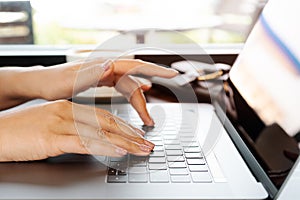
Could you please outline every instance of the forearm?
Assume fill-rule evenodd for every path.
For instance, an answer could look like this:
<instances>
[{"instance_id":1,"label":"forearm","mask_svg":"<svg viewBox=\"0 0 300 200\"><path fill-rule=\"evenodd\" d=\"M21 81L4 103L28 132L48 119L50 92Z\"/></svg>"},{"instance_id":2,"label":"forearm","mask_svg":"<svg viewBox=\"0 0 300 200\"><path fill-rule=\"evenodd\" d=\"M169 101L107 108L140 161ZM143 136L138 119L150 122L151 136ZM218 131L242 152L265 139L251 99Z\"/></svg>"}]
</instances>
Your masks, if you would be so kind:
<instances>
[{"instance_id":1,"label":"forearm","mask_svg":"<svg viewBox=\"0 0 300 200\"><path fill-rule=\"evenodd\" d=\"M12 107L32 99L36 98L40 98L40 92L37 85L35 80L43 67L30 67L26 68L22 67L10 67L0 68L0 110Z\"/></svg>"}]
</instances>

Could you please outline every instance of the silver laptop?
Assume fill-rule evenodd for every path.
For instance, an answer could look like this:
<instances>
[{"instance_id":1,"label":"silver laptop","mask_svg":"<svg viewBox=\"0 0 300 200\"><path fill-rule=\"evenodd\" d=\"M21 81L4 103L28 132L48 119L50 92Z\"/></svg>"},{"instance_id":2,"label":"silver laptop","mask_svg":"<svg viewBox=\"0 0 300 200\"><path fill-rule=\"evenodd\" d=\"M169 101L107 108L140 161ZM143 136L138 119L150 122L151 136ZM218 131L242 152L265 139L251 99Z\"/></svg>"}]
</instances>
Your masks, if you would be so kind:
<instances>
[{"instance_id":1,"label":"silver laptop","mask_svg":"<svg viewBox=\"0 0 300 200\"><path fill-rule=\"evenodd\" d=\"M146 127L146 137L157 145L149 157L141 157L129 155L122 158L112 158L69 154L36 162L14 163L0 163L0 198L5 199L261 199L272 198L283 199L287 197L296 198L299 193L294 188L300 187L299 174L299 164L294 164L298 156L299 150L298 145L294 137L300 131L300 126L295 119L299 119L299 98L298 90L300 69L299 62L300 54L292 54L294 45L288 42L290 38L282 38L283 32L277 32L278 26L273 29L272 21L277 15L282 25L286 25L295 12L298 5L292 6L293 2L270 1L246 42L245 48L233 66L221 103L215 100L213 105L207 104L188 103L172 104L149 104L148 107L156 122L156 127ZM137 126L143 125L134 110L127 104L100 105ZM294 33L300 30L295 23L289 26L290 32Z\"/></svg>"}]
</instances>

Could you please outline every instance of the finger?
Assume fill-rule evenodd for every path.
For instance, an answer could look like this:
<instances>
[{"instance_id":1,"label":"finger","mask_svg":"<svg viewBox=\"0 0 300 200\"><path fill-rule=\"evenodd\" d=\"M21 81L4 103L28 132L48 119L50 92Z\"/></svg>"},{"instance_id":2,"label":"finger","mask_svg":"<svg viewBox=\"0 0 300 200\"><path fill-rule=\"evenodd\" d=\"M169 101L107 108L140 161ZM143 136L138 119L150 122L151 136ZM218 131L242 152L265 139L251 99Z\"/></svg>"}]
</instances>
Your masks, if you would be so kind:
<instances>
[{"instance_id":1,"label":"finger","mask_svg":"<svg viewBox=\"0 0 300 200\"><path fill-rule=\"evenodd\" d=\"M118 119L114 118L110 118L109 122L111 124L110 128L106 129L101 129L104 131L108 130L108 132L112 132L118 134L122 137L126 138L134 142L138 143L142 145L146 145L152 148L155 146L152 142L149 141L144 138L139 134L131 127L127 125L127 123L122 122L124 121L118 121Z\"/></svg>"},{"instance_id":2,"label":"finger","mask_svg":"<svg viewBox=\"0 0 300 200\"><path fill-rule=\"evenodd\" d=\"M102 133L102 129L99 127L91 126L77 121L75 122L72 120L64 120L61 124L60 129L56 131L59 134L74 135L78 135L81 139L81 137L86 138L90 138L96 140L102 140L102 141L106 140L106 139ZM146 145L151 148L154 148L154 144L149 141L145 140L140 134L129 135L126 133L121 133L122 136L134 142L141 144ZM127 123L125 121L119 118L115 117L118 124L125 123ZM139 133L145 134L145 132L136 128L132 126L133 129Z\"/></svg>"},{"instance_id":3,"label":"finger","mask_svg":"<svg viewBox=\"0 0 300 200\"><path fill-rule=\"evenodd\" d=\"M73 115L76 122L80 122L93 127L97 129L100 129L119 134L130 139L135 138L136 142L143 144L149 145L150 146L154 146L154 144L146 140L139 134L144 132L141 130L137 131L137 128L134 128L124 121L117 117L113 115L109 112L98 108L95 108L78 104L74 104L73 107Z\"/></svg>"},{"instance_id":4,"label":"finger","mask_svg":"<svg viewBox=\"0 0 300 200\"><path fill-rule=\"evenodd\" d=\"M139 87L145 92L151 89L152 85L151 81L148 80L143 78L131 76L129 77L134 80L134 81L138 83Z\"/></svg>"},{"instance_id":5,"label":"finger","mask_svg":"<svg viewBox=\"0 0 300 200\"><path fill-rule=\"evenodd\" d=\"M135 137L139 136L143 136L145 135L145 131L143 131L143 130L132 125L125 121L121 118L117 116L113 115L114 118L118 124L123 124L125 126L129 126L132 130L133 128L134 134L131 135ZM108 114L112 114L110 113L107 111Z\"/></svg>"},{"instance_id":6,"label":"finger","mask_svg":"<svg viewBox=\"0 0 300 200\"><path fill-rule=\"evenodd\" d=\"M146 100L143 93L139 87L139 85L135 80L128 76L122 76L121 78L117 80L117 84L115 86L116 89L125 96L132 105L137 112L144 123L146 125L151 126L155 125L153 120L150 116L148 111L146 107Z\"/></svg>"},{"instance_id":7,"label":"finger","mask_svg":"<svg viewBox=\"0 0 300 200\"><path fill-rule=\"evenodd\" d=\"M93 139L91 138L84 137L80 137L75 135L58 135L56 138L55 143L56 147L63 153L72 153L87 154L91 154L95 155L104 156L121 157L127 154L127 151L124 149L111 144L111 143Z\"/></svg>"},{"instance_id":8,"label":"finger","mask_svg":"<svg viewBox=\"0 0 300 200\"><path fill-rule=\"evenodd\" d=\"M136 60L130 59L118 59L120 60L113 61L114 69L114 73L120 75L126 74L135 75L142 74L140 75L151 76L157 76L165 78L171 78L177 75L178 73L176 70L169 68L162 67L153 63L147 62L140 60L134 59Z\"/></svg>"},{"instance_id":9,"label":"finger","mask_svg":"<svg viewBox=\"0 0 300 200\"><path fill-rule=\"evenodd\" d=\"M134 130L134 132L133 136L137 136L138 135L143 136L145 135L145 131L143 131L143 130L136 127L126 122L126 121L119 117L111 114L111 113L105 110L104 111L102 110L103 115L105 112L108 116L109 115L113 116L117 123L121 124L121 123L125 125L123 126L128 126Z\"/></svg>"},{"instance_id":10,"label":"finger","mask_svg":"<svg viewBox=\"0 0 300 200\"><path fill-rule=\"evenodd\" d=\"M94 127L78 122L76 124L76 128L77 134L81 137L86 137L91 138L97 140L104 140L106 139L103 134L104 129ZM136 135L132 135L124 134L122 132L121 136L126 138L134 142L141 144L146 145L152 148L154 147L154 144L144 139L144 138L137 134ZM121 121L117 123L124 123Z\"/></svg>"},{"instance_id":11,"label":"finger","mask_svg":"<svg viewBox=\"0 0 300 200\"><path fill-rule=\"evenodd\" d=\"M134 130L142 136L146 135L145 134L145 131L142 130L130 124L129 124Z\"/></svg>"},{"instance_id":12,"label":"finger","mask_svg":"<svg viewBox=\"0 0 300 200\"><path fill-rule=\"evenodd\" d=\"M130 153L136 155L145 156L149 155L154 147L150 147L146 145L142 144L136 142L123 137L117 134L111 132L103 131L104 134L111 143L115 145L125 149Z\"/></svg>"},{"instance_id":13,"label":"finger","mask_svg":"<svg viewBox=\"0 0 300 200\"><path fill-rule=\"evenodd\" d=\"M75 122L75 127L76 129L73 135L77 135L76 134L80 137L85 137L90 138L96 140L105 140L105 138L101 132L101 128L97 128L93 126L88 125L80 122Z\"/></svg>"},{"instance_id":14,"label":"finger","mask_svg":"<svg viewBox=\"0 0 300 200\"><path fill-rule=\"evenodd\" d=\"M111 114L111 113L106 110L101 109L79 104L73 103L64 100L62 101L57 101L48 103L49 106L55 106L54 108L56 111L58 116L56 119L56 123L61 125L59 126L54 126L50 128L57 134L70 134L68 135L80 134L87 135L86 132L93 132L90 130L91 128L102 129L100 122L102 118L106 118L108 122L109 121L115 121L118 125L118 127L129 127L128 132L120 133L126 135L131 135L135 137L141 137L146 134L144 131L127 123L127 122L120 118ZM96 137L98 136L93 136L89 135L89 137ZM54 109L51 107L52 111ZM121 129L124 130L124 128Z\"/></svg>"}]
</instances>

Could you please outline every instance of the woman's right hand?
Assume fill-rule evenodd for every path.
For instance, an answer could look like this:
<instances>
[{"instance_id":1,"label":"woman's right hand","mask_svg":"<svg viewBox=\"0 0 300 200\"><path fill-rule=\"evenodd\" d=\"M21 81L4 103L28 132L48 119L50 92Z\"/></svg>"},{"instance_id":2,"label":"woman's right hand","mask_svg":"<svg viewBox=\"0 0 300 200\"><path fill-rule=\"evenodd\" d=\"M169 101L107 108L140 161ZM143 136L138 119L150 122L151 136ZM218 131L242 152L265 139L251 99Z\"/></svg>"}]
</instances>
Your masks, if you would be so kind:
<instances>
[{"instance_id":1,"label":"woman's right hand","mask_svg":"<svg viewBox=\"0 0 300 200\"><path fill-rule=\"evenodd\" d=\"M120 157L129 153L144 156L149 155L155 144L148 141L143 138L144 132L128 124L121 119L102 109L72 103L66 100L59 100L26 108L18 111L14 111L0 114L0 161L23 161L44 159L66 153L72 153L102 155Z\"/></svg>"}]
</instances>

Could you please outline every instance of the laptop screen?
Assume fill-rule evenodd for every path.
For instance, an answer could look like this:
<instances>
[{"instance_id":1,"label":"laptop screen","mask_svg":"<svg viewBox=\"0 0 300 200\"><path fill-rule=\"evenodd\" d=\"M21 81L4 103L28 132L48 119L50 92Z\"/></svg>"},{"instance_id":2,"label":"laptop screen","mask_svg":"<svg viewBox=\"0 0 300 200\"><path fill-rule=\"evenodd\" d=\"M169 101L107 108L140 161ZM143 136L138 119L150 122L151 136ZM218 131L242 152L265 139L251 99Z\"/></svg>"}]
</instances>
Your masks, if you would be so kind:
<instances>
[{"instance_id":1,"label":"laptop screen","mask_svg":"<svg viewBox=\"0 0 300 200\"><path fill-rule=\"evenodd\" d=\"M300 4L296 1L282 1L270 0L265 7L261 15L249 36L243 49L236 61L230 72L230 87L233 93L230 108L231 117L236 123L239 133L272 181L278 188L280 187L298 155L299 150L296 139L300 131L300 36L300 30L299 17Z\"/></svg>"}]
</instances>

